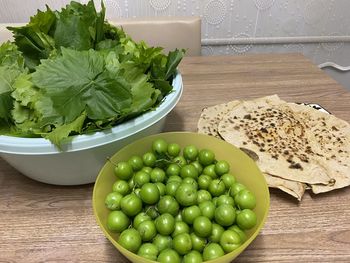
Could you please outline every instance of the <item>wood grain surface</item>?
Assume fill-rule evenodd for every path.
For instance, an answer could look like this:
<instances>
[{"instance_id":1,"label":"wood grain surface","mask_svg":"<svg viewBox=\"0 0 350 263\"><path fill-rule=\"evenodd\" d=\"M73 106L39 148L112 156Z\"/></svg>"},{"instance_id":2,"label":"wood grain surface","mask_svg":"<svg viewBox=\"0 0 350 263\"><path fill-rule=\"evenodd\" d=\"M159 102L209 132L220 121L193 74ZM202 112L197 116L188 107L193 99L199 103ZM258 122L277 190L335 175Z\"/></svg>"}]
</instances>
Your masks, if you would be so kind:
<instances>
[{"instance_id":1,"label":"wood grain surface","mask_svg":"<svg viewBox=\"0 0 350 263\"><path fill-rule=\"evenodd\" d=\"M54 186L39 183L27 178L8 165L4 160L0 159L0 262L30 262L128 262L106 239L95 222L91 205L91 201L93 185L76 186L72 187ZM325 74L300 54L267 54L262 55L185 58L180 67L184 83L184 93L179 103L166 120L166 131L195 131L198 118L203 107L238 99L250 99L277 93L282 99L289 101L318 103L340 118L350 121L350 93ZM301 203L277 190L271 190L271 207L267 221L260 235L234 262L350 262L350 187L318 195L306 194Z\"/></svg>"}]
</instances>

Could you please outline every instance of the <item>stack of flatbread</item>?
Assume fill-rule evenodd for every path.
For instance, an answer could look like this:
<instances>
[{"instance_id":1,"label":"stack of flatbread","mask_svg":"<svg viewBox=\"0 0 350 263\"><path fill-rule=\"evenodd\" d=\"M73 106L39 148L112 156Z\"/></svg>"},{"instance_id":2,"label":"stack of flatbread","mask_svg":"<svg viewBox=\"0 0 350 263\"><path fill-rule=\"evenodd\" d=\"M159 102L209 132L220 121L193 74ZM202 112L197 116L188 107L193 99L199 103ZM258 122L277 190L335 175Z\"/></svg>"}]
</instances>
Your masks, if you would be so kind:
<instances>
[{"instance_id":1,"label":"stack of flatbread","mask_svg":"<svg viewBox=\"0 0 350 263\"><path fill-rule=\"evenodd\" d=\"M241 149L255 161L265 176L267 182L270 187L278 188L287 193L301 200L305 190L310 189L316 194L329 191L350 185L350 124L330 114L322 112L305 105L300 105L283 101L276 95L249 101L235 101L210 107L203 109L202 113L198 122L198 132L221 138Z\"/></svg>"}]
</instances>

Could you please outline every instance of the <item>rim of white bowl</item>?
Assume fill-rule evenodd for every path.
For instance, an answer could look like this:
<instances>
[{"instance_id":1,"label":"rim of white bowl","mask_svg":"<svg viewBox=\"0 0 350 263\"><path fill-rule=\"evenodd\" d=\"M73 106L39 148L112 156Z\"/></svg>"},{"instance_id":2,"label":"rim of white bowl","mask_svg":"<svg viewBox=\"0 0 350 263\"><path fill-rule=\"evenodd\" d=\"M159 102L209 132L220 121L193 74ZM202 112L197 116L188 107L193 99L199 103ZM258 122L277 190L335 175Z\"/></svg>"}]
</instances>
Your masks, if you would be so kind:
<instances>
[{"instance_id":1,"label":"rim of white bowl","mask_svg":"<svg viewBox=\"0 0 350 263\"><path fill-rule=\"evenodd\" d=\"M173 91L167 95L159 106L155 110L151 110L116 126L110 129L96 132L91 134L87 134L72 136L71 140L62 144L62 150L60 150L48 140L43 138L29 138L10 136L0 135L0 154L3 153L23 155L35 155L58 154L69 152L79 151L101 146L107 144L124 139L145 129L157 122L167 115L176 105L180 99L183 89L182 75L178 71L172 82Z\"/></svg>"}]
</instances>

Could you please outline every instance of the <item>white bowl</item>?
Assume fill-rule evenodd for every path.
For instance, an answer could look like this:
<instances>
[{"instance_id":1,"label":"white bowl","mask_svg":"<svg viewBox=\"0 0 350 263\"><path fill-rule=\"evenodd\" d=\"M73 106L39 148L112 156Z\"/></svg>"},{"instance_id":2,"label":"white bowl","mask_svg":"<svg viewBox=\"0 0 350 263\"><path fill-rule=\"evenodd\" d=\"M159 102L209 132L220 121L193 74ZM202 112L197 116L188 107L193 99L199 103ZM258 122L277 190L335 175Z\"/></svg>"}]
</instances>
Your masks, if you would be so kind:
<instances>
[{"instance_id":1,"label":"white bowl","mask_svg":"<svg viewBox=\"0 0 350 263\"><path fill-rule=\"evenodd\" d=\"M73 136L71 141L62 145L62 151L58 150L50 141L42 138L27 138L7 136L0 136L0 156L15 168L23 174L35 180L49 184L64 185L77 185L91 183L95 181L99 171L105 162L106 158L110 156L127 144L137 139L153 134L161 132L165 123L165 118L169 112L173 109L181 97L183 86L181 75L178 72L173 81L173 91L165 97L164 101L154 111L149 111L135 118L129 120L110 129L87 135L83 135Z\"/></svg>"}]
</instances>

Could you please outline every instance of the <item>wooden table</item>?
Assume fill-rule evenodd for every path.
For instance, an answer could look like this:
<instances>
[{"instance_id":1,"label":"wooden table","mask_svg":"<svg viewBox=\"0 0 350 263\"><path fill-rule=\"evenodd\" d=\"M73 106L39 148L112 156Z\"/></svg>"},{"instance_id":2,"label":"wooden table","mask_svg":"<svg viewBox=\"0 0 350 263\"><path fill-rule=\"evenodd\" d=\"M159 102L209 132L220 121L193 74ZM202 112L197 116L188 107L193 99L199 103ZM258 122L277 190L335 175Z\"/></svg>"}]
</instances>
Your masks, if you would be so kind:
<instances>
[{"instance_id":1,"label":"wooden table","mask_svg":"<svg viewBox=\"0 0 350 263\"><path fill-rule=\"evenodd\" d=\"M97 226L92 212L91 201L93 185L67 187L46 185L31 180L22 175L0 159L0 262L127 262L104 237L101 230ZM350 93L325 74L304 57L298 54L276 55L256 55L229 57L196 57L184 59L181 65L184 83L184 91L182 99L167 119L166 131L178 130L195 131L198 118L203 107L238 99L250 99L276 93L283 99L296 102L311 102L318 103L340 118L350 121ZM271 190L271 207L267 222L261 233L245 252L238 257L235 262L350 262L350 187L321 195L306 194L301 203L277 190Z\"/></svg>"}]
</instances>

